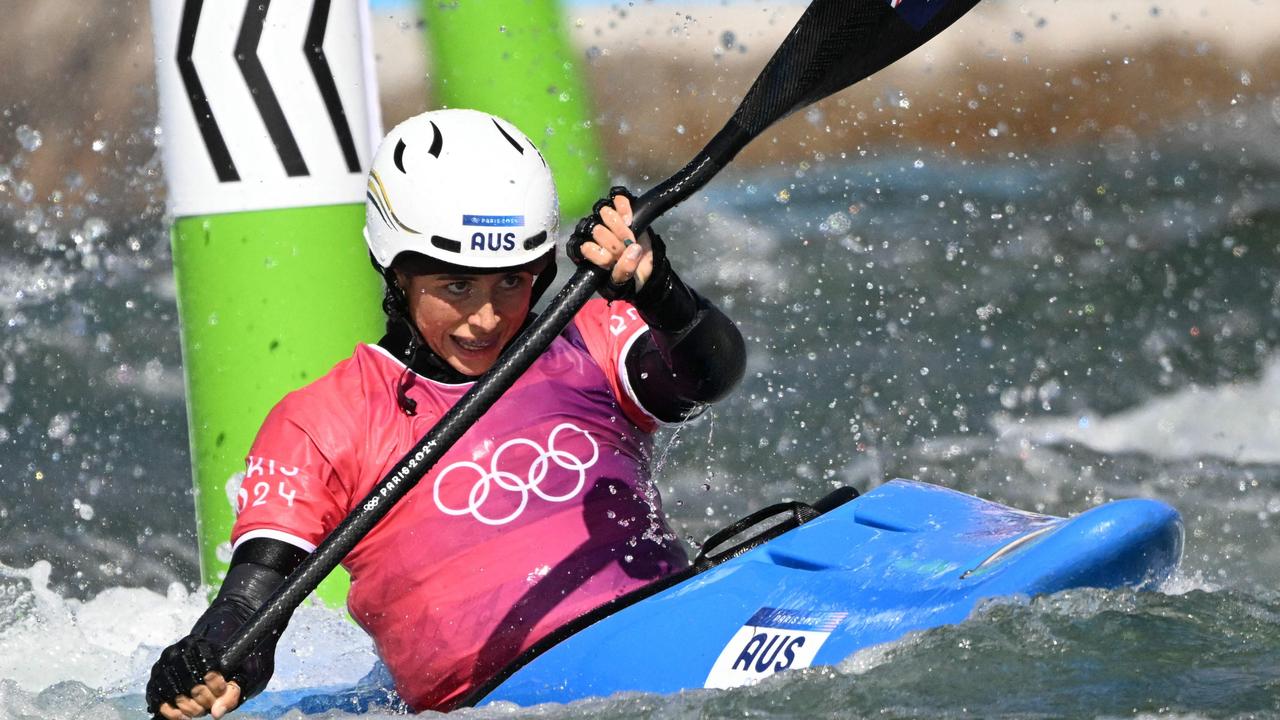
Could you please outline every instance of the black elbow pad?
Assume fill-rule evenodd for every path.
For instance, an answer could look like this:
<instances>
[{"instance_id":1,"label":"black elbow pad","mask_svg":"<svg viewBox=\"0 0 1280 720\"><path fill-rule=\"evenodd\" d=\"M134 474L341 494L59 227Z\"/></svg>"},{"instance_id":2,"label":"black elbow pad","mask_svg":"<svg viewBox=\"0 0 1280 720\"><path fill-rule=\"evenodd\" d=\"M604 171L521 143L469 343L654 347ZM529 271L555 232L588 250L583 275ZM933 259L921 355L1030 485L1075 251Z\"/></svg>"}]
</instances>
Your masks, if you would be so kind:
<instances>
[{"instance_id":1,"label":"black elbow pad","mask_svg":"<svg viewBox=\"0 0 1280 720\"><path fill-rule=\"evenodd\" d=\"M679 422L703 405L723 398L735 387L745 373L745 343L735 324L719 310L698 296L698 310L691 323L674 333L651 326L650 332L633 345L624 361L640 404L652 415L666 422Z\"/></svg>"}]
</instances>

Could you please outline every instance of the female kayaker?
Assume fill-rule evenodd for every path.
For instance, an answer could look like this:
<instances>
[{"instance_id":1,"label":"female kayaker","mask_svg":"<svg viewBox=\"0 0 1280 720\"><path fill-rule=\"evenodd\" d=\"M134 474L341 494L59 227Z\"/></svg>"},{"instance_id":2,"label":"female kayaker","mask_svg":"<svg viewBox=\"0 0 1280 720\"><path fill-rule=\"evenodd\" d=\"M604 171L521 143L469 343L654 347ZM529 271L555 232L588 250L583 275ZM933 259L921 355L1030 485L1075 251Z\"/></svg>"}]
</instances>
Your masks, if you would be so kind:
<instances>
[{"instance_id":1,"label":"female kayaker","mask_svg":"<svg viewBox=\"0 0 1280 720\"><path fill-rule=\"evenodd\" d=\"M744 373L744 343L733 322L676 276L655 233L636 239L630 229L631 197L617 188L571 234L569 256L611 270L611 284L581 310L560 337L344 560L352 579L347 609L372 638L404 701L416 711L449 709L541 637L595 607L684 567L688 559L664 517L650 473L651 436L662 422L677 422L728 392ZM286 396L269 414L253 444L239 494L231 565L218 596L187 637L166 649L153 669L147 691L148 709L170 719L223 714L265 687L273 671L274 640L258 647L247 662L224 677L213 669L221 647L297 565L468 389L530 320L530 309L553 279L558 204L550 170L532 142L509 123L478 111L444 110L413 117L390 132L377 152L369 179L365 236L374 264L386 280L387 334L375 345L362 345L324 377Z\"/></svg>"}]
</instances>

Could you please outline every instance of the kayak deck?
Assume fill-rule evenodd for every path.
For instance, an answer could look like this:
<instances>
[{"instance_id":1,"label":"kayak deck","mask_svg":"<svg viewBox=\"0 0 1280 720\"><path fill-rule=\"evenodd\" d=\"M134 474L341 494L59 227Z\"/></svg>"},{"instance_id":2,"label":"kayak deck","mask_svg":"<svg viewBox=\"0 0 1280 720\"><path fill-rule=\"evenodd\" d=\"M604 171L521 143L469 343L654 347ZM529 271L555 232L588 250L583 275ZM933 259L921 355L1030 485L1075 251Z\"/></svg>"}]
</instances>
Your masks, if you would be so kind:
<instances>
[{"instance_id":1,"label":"kayak deck","mask_svg":"<svg viewBox=\"0 0 1280 720\"><path fill-rule=\"evenodd\" d=\"M1175 509L1153 500L1123 500L1102 505L1069 519L1024 512L944 488L896 479L736 558L646 598L583 629L530 660L479 701L507 701L525 705L632 691L667 693L695 687L728 687L752 683L785 669L838 663L861 648L895 640L908 632L963 621L979 601L991 597L1050 593L1074 587L1149 587L1169 577L1180 560L1184 530Z\"/></svg>"},{"instance_id":2,"label":"kayak deck","mask_svg":"<svg viewBox=\"0 0 1280 720\"><path fill-rule=\"evenodd\" d=\"M963 621L982 600L1000 596L1045 594L1076 587L1153 587L1174 572L1182 555L1183 529L1179 513L1165 503L1140 499L1113 501L1067 519L1021 511L946 488L896 479L781 534L766 529L759 544L741 553L729 551L698 567L613 602L532 647L489 684L478 689L464 704L565 702L624 691L670 693L690 688L748 685L783 670L838 663L863 648L898 639L909 632ZM317 713L333 707L356 713L373 706L397 705L385 668L379 668L359 686L342 692L270 693L251 702L254 710L298 708Z\"/></svg>"}]
</instances>

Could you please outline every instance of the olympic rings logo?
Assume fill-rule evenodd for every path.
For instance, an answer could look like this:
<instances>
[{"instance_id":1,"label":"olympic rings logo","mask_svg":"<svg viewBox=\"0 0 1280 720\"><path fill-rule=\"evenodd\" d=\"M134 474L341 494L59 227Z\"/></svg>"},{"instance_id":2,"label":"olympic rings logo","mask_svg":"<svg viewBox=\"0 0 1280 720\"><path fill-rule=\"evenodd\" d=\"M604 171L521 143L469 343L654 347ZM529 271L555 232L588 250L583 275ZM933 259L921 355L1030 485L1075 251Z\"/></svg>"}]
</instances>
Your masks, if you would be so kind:
<instances>
[{"instance_id":1,"label":"olympic rings logo","mask_svg":"<svg viewBox=\"0 0 1280 720\"><path fill-rule=\"evenodd\" d=\"M586 484L587 475L586 470L594 466L599 457L599 446L588 432L570 423L562 423L551 430L546 450L532 440L517 438L505 442L493 453L487 470L475 462L464 461L453 463L440 472L435 479L433 497L437 508L446 515L457 516L470 515L480 522L492 526L504 525L518 518L528 505L531 493L548 502L565 502L577 496ZM464 470L477 476L470 490L467 505L460 508L451 507L442 500L440 493L447 477ZM500 460L504 451L520 446L532 448L538 455L530 465L525 478L500 468ZM519 494L519 502L513 511L503 517L492 517L484 513L483 508L495 486L501 490ZM541 487L553 463L565 471L577 473L577 482L569 491L558 495L545 492ZM561 434L569 431L580 433L591 445L591 457L585 461L569 451L557 448L557 440Z\"/></svg>"}]
</instances>

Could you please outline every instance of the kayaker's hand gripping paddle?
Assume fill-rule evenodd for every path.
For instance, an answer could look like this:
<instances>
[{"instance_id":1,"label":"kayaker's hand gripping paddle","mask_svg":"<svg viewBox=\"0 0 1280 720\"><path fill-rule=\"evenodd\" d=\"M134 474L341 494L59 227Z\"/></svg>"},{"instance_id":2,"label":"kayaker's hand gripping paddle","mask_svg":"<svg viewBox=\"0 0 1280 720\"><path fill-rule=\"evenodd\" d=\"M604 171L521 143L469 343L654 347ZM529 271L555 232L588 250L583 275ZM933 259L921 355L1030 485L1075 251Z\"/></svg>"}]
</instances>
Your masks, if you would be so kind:
<instances>
[{"instance_id":1,"label":"kayaker's hand gripping paddle","mask_svg":"<svg viewBox=\"0 0 1280 720\"><path fill-rule=\"evenodd\" d=\"M633 229L638 236L650 223L700 189L731 161L739 151L778 119L851 85L894 62L944 30L976 4L978 0L814 0L775 53L723 129L680 171L640 197L633 206ZM284 582L224 650L218 662L223 671L238 666L263 639L280 633L294 610L376 524L549 346L608 277L608 270L581 266L536 321L515 339L498 360Z\"/></svg>"}]
</instances>

